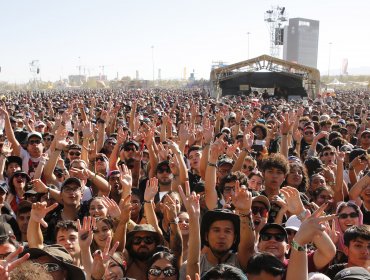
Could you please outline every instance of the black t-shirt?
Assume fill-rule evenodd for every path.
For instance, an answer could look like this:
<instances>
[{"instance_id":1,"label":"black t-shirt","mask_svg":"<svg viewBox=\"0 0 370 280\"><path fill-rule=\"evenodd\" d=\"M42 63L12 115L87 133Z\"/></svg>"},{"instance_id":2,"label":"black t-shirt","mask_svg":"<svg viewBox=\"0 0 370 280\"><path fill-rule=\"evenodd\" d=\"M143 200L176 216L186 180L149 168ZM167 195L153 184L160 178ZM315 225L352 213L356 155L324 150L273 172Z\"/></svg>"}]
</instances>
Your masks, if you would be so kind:
<instances>
[{"instance_id":1,"label":"black t-shirt","mask_svg":"<svg viewBox=\"0 0 370 280\"><path fill-rule=\"evenodd\" d=\"M363 224L370 225L370 210L367 210L364 205L363 202L360 208L363 214Z\"/></svg>"},{"instance_id":2,"label":"black t-shirt","mask_svg":"<svg viewBox=\"0 0 370 280\"><path fill-rule=\"evenodd\" d=\"M325 274L331 279L334 279L335 275L342 270L346 268L347 264L348 263L341 263L343 264L339 264L331 265L328 269Z\"/></svg>"}]
</instances>

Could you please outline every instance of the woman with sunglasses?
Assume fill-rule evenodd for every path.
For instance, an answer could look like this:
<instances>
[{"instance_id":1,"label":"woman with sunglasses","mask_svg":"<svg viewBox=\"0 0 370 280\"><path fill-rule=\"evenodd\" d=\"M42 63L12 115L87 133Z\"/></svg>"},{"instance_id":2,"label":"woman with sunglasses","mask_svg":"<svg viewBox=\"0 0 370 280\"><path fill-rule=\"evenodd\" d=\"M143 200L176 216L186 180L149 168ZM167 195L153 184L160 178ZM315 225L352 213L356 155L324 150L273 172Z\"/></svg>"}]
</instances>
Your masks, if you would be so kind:
<instances>
[{"instance_id":1,"label":"woman with sunglasses","mask_svg":"<svg viewBox=\"0 0 370 280\"><path fill-rule=\"evenodd\" d=\"M9 179L9 192L8 196L6 200L10 205L13 211L17 213L18 205L19 203L25 199L24 195L27 190L26 185L30 182L30 178L28 174L22 171L16 171Z\"/></svg>"},{"instance_id":2,"label":"woman with sunglasses","mask_svg":"<svg viewBox=\"0 0 370 280\"><path fill-rule=\"evenodd\" d=\"M337 249L345 253L344 246L344 232L349 228L356 225L363 225L363 215L359 207L352 201L348 202L343 202L338 205L336 213L335 224L336 231L340 232L339 233L338 239L332 241L337 244Z\"/></svg>"},{"instance_id":3,"label":"woman with sunglasses","mask_svg":"<svg viewBox=\"0 0 370 280\"><path fill-rule=\"evenodd\" d=\"M243 163L241 170L246 176L248 176L256 169L257 163L252 157L248 156L246 156Z\"/></svg>"},{"instance_id":4,"label":"woman with sunglasses","mask_svg":"<svg viewBox=\"0 0 370 280\"><path fill-rule=\"evenodd\" d=\"M334 192L329 188L325 186L321 186L323 187L320 187L313 192L312 201L313 202L318 206L320 206L324 204L324 203L328 203L328 207L327 205L325 212L327 213L331 213L334 212Z\"/></svg>"},{"instance_id":5,"label":"woman with sunglasses","mask_svg":"<svg viewBox=\"0 0 370 280\"><path fill-rule=\"evenodd\" d=\"M149 263L149 268L147 272L147 274L148 280L163 279L171 280L175 280L179 279L179 270L177 266L177 260L175 256L171 253L167 251L162 251L154 254Z\"/></svg>"}]
</instances>

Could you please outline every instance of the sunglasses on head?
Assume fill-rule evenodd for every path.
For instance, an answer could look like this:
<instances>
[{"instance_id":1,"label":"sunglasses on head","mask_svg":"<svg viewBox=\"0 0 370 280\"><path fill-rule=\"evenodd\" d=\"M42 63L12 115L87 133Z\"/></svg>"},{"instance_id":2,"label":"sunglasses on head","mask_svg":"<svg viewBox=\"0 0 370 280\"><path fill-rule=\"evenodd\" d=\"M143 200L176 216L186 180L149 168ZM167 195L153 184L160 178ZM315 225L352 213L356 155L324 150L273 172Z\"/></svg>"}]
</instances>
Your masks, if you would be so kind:
<instances>
[{"instance_id":1,"label":"sunglasses on head","mask_svg":"<svg viewBox=\"0 0 370 280\"><path fill-rule=\"evenodd\" d=\"M338 218L341 219L347 219L348 217L352 218L356 218L359 217L359 214L355 212L354 212L347 214L348 213L344 213L338 214Z\"/></svg>"},{"instance_id":2,"label":"sunglasses on head","mask_svg":"<svg viewBox=\"0 0 370 280\"><path fill-rule=\"evenodd\" d=\"M267 217L268 213L268 210L266 208L262 207L252 206L251 208L253 215L257 215L259 213L261 217Z\"/></svg>"},{"instance_id":3,"label":"sunglasses on head","mask_svg":"<svg viewBox=\"0 0 370 280\"><path fill-rule=\"evenodd\" d=\"M146 245L150 245L154 243L155 241L153 237L148 236L146 237L134 237L133 242L131 242L135 245L140 245L144 240L144 242Z\"/></svg>"},{"instance_id":4,"label":"sunglasses on head","mask_svg":"<svg viewBox=\"0 0 370 280\"><path fill-rule=\"evenodd\" d=\"M261 236L261 240L266 241L268 241L272 239L272 238L276 240L277 242L281 242L285 240L285 235L280 233L276 234L266 233L264 233L259 236Z\"/></svg>"},{"instance_id":5,"label":"sunglasses on head","mask_svg":"<svg viewBox=\"0 0 370 280\"><path fill-rule=\"evenodd\" d=\"M249 169L247 170L251 171L255 168L251 167L253 166L243 165L243 169Z\"/></svg>"},{"instance_id":6,"label":"sunglasses on head","mask_svg":"<svg viewBox=\"0 0 370 280\"><path fill-rule=\"evenodd\" d=\"M29 140L28 143L30 145L37 144L37 145L43 142L40 141L42 140L37 139L39 140Z\"/></svg>"},{"instance_id":7,"label":"sunglasses on head","mask_svg":"<svg viewBox=\"0 0 370 280\"><path fill-rule=\"evenodd\" d=\"M35 264L44 268L44 270L45 270L50 273L53 272L55 272L61 270L61 266L60 268L59 264L53 263L46 263L42 264L36 263Z\"/></svg>"},{"instance_id":8,"label":"sunglasses on head","mask_svg":"<svg viewBox=\"0 0 370 280\"><path fill-rule=\"evenodd\" d=\"M173 267L167 267L163 269L159 268L160 267L156 267L154 268L150 268L148 272L148 274L154 276L158 277L159 276L163 273L165 277L170 277L176 275L177 272L175 268Z\"/></svg>"},{"instance_id":9,"label":"sunglasses on head","mask_svg":"<svg viewBox=\"0 0 370 280\"><path fill-rule=\"evenodd\" d=\"M72 156L80 156L81 154L81 152L69 152L69 155Z\"/></svg>"}]
</instances>

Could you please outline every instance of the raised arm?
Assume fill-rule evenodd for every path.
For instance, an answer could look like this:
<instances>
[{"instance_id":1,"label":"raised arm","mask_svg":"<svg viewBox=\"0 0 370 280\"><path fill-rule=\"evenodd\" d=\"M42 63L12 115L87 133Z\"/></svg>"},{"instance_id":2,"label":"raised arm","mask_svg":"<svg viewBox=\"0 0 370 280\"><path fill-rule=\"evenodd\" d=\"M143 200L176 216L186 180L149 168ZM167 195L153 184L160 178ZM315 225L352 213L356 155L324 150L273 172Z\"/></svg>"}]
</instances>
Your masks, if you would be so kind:
<instances>
[{"instance_id":1,"label":"raised arm","mask_svg":"<svg viewBox=\"0 0 370 280\"><path fill-rule=\"evenodd\" d=\"M11 125L9 115L7 110L6 109L5 105L2 105L0 108L0 116L1 114L4 118L5 124L5 134L7 138L12 145L13 153L15 155L20 156L20 153L21 147L19 143L15 137L14 132Z\"/></svg>"},{"instance_id":2,"label":"raised arm","mask_svg":"<svg viewBox=\"0 0 370 280\"><path fill-rule=\"evenodd\" d=\"M361 206L362 202L361 198L360 196L363 190L369 185L370 185L370 171L366 173L366 175L361 178L351 189L349 193L349 199L355 201L358 206Z\"/></svg>"},{"instance_id":3,"label":"raised arm","mask_svg":"<svg viewBox=\"0 0 370 280\"><path fill-rule=\"evenodd\" d=\"M190 187L188 181L185 184L185 188L186 196L184 193L183 188L179 185L179 192L182 199L184 205L189 215L189 229L188 252L186 270L186 274L190 276L191 279L195 278L195 274L200 272L200 252L201 248L200 227L199 219L200 217L200 212L199 195L196 195L195 192L190 194Z\"/></svg>"},{"instance_id":4,"label":"raised arm","mask_svg":"<svg viewBox=\"0 0 370 280\"><path fill-rule=\"evenodd\" d=\"M125 248L126 244L126 239L127 223L128 223L130 219L132 206L130 202L131 198L131 195L128 195L128 196L121 200L119 208L120 210L119 221L114 234L113 239L114 243L119 241L119 245L117 249L122 252ZM116 204L115 201L108 198L104 198L109 201L108 203Z\"/></svg>"},{"instance_id":5,"label":"raised arm","mask_svg":"<svg viewBox=\"0 0 370 280\"><path fill-rule=\"evenodd\" d=\"M78 239L81 250L81 261L83 266L86 273L86 275L90 276L93 263L93 260L90 247L93 239L93 230L96 226L96 219L90 216L86 217L84 217L82 226L79 219L78 221L77 219Z\"/></svg>"},{"instance_id":6,"label":"raised arm","mask_svg":"<svg viewBox=\"0 0 370 280\"><path fill-rule=\"evenodd\" d=\"M48 207L46 202L38 202L32 204L32 208L27 230L27 237L29 248L37 248L42 249L43 247L43 235L41 229L40 224L44 227L48 226L44 219L46 215L46 214L55 209L58 205L58 203L54 203L54 204Z\"/></svg>"},{"instance_id":7,"label":"raised arm","mask_svg":"<svg viewBox=\"0 0 370 280\"><path fill-rule=\"evenodd\" d=\"M281 142L280 153L286 158L288 158L289 143L288 142L288 134L291 130L292 127L294 123L293 121L290 121L290 118L288 113L285 113L284 117L282 118L283 120L280 126L280 130L282 137Z\"/></svg>"},{"instance_id":8,"label":"raised arm","mask_svg":"<svg viewBox=\"0 0 370 280\"><path fill-rule=\"evenodd\" d=\"M244 271L246 269L248 262L250 258L254 253L254 247L255 237L254 226L252 218L251 208L252 202L252 194L247 190L245 186L240 186L239 181L236 181L235 188L235 194L232 198L232 202L235 207L240 219L240 241L238 247L238 259L241 267Z\"/></svg>"},{"instance_id":9,"label":"raised arm","mask_svg":"<svg viewBox=\"0 0 370 280\"><path fill-rule=\"evenodd\" d=\"M154 178L150 178L147 182L146 187L144 194L144 202L143 200L144 206L144 211L147 222L153 226L157 232L161 234L162 236L162 232L158 224L158 222L154 209L154 198L158 192L158 180L156 177L152 177Z\"/></svg>"}]
</instances>

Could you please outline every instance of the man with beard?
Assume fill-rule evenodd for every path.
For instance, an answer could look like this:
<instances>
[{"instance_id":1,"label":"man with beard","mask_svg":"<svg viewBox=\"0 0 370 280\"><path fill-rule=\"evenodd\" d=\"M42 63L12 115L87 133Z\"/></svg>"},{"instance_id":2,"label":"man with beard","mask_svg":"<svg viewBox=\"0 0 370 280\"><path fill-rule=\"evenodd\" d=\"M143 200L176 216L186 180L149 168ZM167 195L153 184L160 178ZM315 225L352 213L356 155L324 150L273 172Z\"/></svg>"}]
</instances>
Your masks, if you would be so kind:
<instances>
[{"instance_id":1,"label":"man with beard","mask_svg":"<svg viewBox=\"0 0 370 280\"><path fill-rule=\"evenodd\" d=\"M152 225L146 224L136 225L132 231L127 234L127 238L125 254L126 255L127 265L126 277L130 277L136 279L146 279L146 273L148 269L148 262L155 251L157 246L162 244L162 236L158 233L155 230Z\"/></svg>"}]
</instances>

